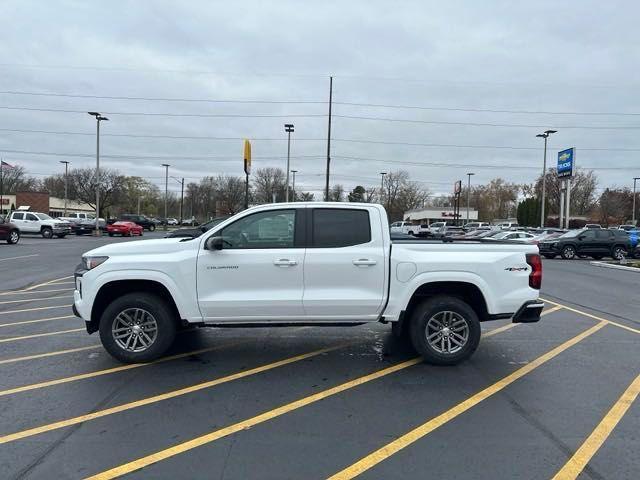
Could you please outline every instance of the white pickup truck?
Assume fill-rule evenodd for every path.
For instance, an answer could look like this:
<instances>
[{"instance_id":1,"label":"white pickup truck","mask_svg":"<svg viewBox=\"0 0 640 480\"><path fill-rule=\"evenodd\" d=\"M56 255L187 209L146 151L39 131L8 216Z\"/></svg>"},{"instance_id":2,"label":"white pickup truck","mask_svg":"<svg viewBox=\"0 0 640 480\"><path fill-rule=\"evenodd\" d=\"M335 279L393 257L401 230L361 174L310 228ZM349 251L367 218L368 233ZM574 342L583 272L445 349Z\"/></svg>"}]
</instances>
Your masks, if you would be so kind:
<instances>
[{"instance_id":1,"label":"white pickup truck","mask_svg":"<svg viewBox=\"0 0 640 480\"><path fill-rule=\"evenodd\" d=\"M17 225L22 233L36 233L41 235L45 238L52 238L54 235L59 238L63 238L71 232L71 223L53 218L48 215L43 213L20 210L12 212L9 221Z\"/></svg>"},{"instance_id":2,"label":"white pickup truck","mask_svg":"<svg viewBox=\"0 0 640 480\"><path fill-rule=\"evenodd\" d=\"M409 337L415 349L430 363L445 365L458 363L471 355L479 344L481 321L512 318L512 322L537 322L544 305L538 298L543 270L536 245L473 241L447 243L412 240L391 242L386 213L382 206L368 203L305 203L271 204L253 207L223 221L197 238L172 238L111 244L86 252L75 274L74 313L85 320L88 333L99 331L102 344L111 355L124 362L147 362L160 356L171 346L177 329L189 325L224 327L229 326L351 325L369 322L392 323L395 334Z\"/></svg>"}]
</instances>

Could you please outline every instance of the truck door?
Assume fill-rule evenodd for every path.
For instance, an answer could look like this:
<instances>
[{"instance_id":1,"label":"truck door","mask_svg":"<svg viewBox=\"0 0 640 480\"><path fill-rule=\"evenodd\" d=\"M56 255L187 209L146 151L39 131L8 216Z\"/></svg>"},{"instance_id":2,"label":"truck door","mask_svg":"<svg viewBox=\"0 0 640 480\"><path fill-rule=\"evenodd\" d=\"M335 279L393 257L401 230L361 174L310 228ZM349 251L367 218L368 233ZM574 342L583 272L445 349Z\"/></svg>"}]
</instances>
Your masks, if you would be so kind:
<instances>
[{"instance_id":1,"label":"truck door","mask_svg":"<svg viewBox=\"0 0 640 480\"><path fill-rule=\"evenodd\" d=\"M303 302L306 315L308 319L335 321L375 320L381 312L385 285L385 266L386 254L384 250L382 229L380 219L370 217L379 213L364 208L308 208L307 230L308 246L305 258L304 273L304 291Z\"/></svg>"},{"instance_id":2,"label":"truck door","mask_svg":"<svg viewBox=\"0 0 640 480\"><path fill-rule=\"evenodd\" d=\"M202 236L197 266L197 295L201 312L207 321L304 321L304 312L302 303L303 289L303 274L305 250L303 237L304 231L302 209L284 208L275 208L270 210L253 213L240 218L219 231ZM222 250L205 250L205 241L212 236L222 236L224 240Z\"/></svg>"},{"instance_id":3,"label":"truck door","mask_svg":"<svg viewBox=\"0 0 640 480\"><path fill-rule=\"evenodd\" d=\"M26 232L40 232L40 222L37 216L31 213L25 213L24 230Z\"/></svg>"}]
</instances>

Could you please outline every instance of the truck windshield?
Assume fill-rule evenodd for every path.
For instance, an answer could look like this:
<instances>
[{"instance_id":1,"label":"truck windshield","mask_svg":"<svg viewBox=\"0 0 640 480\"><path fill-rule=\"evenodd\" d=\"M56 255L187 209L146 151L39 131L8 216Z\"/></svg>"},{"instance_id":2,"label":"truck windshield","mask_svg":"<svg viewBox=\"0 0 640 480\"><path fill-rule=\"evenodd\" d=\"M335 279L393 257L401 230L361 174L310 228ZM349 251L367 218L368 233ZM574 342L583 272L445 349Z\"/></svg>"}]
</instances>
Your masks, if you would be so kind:
<instances>
[{"instance_id":1,"label":"truck windshield","mask_svg":"<svg viewBox=\"0 0 640 480\"><path fill-rule=\"evenodd\" d=\"M37 213L36 216L41 220L52 220L53 218L48 215L40 213Z\"/></svg>"}]
</instances>

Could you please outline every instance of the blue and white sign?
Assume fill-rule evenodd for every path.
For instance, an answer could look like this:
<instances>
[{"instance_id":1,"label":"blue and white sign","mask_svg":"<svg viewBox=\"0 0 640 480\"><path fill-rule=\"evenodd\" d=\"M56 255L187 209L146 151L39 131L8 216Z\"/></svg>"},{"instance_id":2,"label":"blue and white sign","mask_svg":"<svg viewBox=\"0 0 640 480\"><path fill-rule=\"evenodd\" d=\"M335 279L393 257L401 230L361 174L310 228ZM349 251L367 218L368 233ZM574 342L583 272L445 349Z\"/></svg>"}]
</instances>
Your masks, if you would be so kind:
<instances>
[{"instance_id":1,"label":"blue and white sign","mask_svg":"<svg viewBox=\"0 0 640 480\"><path fill-rule=\"evenodd\" d=\"M573 176L575 160L575 148L570 148L565 150L558 152L557 169L557 176L560 178L571 177Z\"/></svg>"}]
</instances>

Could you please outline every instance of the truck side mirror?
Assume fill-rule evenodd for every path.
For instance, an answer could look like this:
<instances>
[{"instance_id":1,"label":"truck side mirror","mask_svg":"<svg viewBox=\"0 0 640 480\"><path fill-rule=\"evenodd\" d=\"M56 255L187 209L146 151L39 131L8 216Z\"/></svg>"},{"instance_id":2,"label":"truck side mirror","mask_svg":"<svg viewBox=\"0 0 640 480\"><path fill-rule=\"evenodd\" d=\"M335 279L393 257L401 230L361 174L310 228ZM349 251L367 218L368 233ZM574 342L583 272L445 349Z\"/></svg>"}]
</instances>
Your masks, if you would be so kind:
<instances>
[{"instance_id":1,"label":"truck side mirror","mask_svg":"<svg viewBox=\"0 0 640 480\"><path fill-rule=\"evenodd\" d=\"M208 238L205 244L205 249L210 250L222 250L224 242L223 237L219 236L214 236Z\"/></svg>"}]
</instances>

